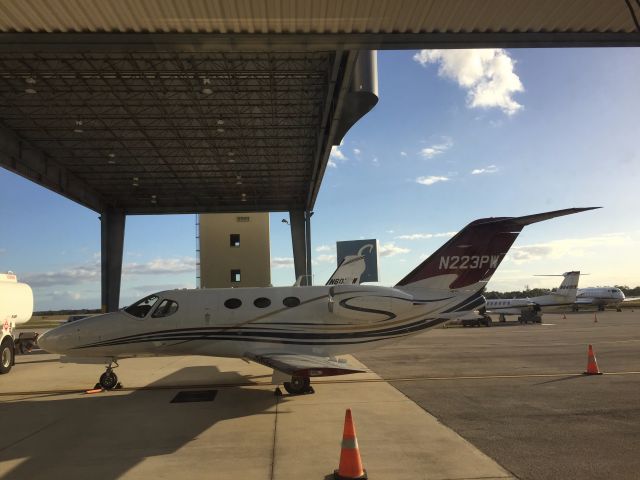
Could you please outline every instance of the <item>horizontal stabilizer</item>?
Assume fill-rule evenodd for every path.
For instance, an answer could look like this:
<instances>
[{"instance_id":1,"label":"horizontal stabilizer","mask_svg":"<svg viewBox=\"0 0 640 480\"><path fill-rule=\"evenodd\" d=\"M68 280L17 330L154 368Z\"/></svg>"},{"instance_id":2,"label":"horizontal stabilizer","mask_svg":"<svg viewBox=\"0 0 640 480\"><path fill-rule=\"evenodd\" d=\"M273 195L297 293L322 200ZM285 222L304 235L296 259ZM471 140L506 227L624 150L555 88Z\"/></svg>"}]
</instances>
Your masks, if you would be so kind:
<instances>
[{"instance_id":1,"label":"horizontal stabilizer","mask_svg":"<svg viewBox=\"0 0 640 480\"><path fill-rule=\"evenodd\" d=\"M476 221L475 224L480 224L504 222L508 221L517 225L524 226L562 216L568 215L601 208L603 207L586 207L584 208L575 208L565 209L517 217L504 217L488 218Z\"/></svg>"},{"instance_id":2,"label":"horizontal stabilizer","mask_svg":"<svg viewBox=\"0 0 640 480\"><path fill-rule=\"evenodd\" d=\"M332 360L328 358L311 355L279 353L256 355L258 354L247 353L245 357L256 362L273 369L289 375L307 376L312 377L331 376L365 372L364 370L350 366L350 365Z\"/></svg>"}]
</instances>

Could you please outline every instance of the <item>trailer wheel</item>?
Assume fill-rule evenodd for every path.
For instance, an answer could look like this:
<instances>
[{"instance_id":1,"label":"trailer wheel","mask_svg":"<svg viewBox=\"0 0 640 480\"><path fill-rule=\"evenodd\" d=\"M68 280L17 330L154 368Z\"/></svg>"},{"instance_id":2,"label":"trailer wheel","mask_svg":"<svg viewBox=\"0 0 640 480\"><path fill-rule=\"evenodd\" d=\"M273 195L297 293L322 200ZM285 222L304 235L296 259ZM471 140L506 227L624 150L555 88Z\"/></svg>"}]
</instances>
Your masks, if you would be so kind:
<instances>
[{"instance_id":1,"label":"trailer wheel","mask_svg":"<svg viewBox=\"0 0 640 480\"><path fill-rule=\"evenodd\" d=\"M13 343L10 337L6 337L2 342L0 349L0 374L4 374L8 373L11 369L13 365L14 361L14 350Z\"/></svg>"}]
</instances>

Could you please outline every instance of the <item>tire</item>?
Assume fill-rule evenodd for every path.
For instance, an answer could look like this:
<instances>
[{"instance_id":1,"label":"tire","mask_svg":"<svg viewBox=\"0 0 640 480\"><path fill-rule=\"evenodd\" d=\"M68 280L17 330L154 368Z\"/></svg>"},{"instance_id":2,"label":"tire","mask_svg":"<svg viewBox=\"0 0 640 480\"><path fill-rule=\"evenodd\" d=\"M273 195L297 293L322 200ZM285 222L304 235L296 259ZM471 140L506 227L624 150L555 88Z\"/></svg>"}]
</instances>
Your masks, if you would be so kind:
<instances>
[{"instance_id":1,"label":"tire","mask_svg":"<svg viewBox=\"0 0 640 480\"><path fill-rule=\"evenodd\" d=\"M118 379L116 374L112 372L105 372L100 376L99 383L102 388L106 390L110 390L116 387L117 383L118 383Z\"/></svg>"},{"instance_id":2,"label":"tire","mask_svg":"<svg viewBox=\"0 0 640 480\"><path fill-rule=\"evenodd\" d=\"M4 374L9 373L14 363L15 355L14 347L12 339L8 335L2 342L0 346L0 374Z\"/></svg>"},{"instance_id":3,"label":"tire","mask_svg":"<svg viewBox=\"0 0 640 480\"><path fill-rule=\"evenodd\" d=\"M291 376L291 382L284 382L283 386L288 393L294 395L298 395L306 393L309 389L310 385L310 381L309 377L297 376Z\"/></svg>"}]
</instances>

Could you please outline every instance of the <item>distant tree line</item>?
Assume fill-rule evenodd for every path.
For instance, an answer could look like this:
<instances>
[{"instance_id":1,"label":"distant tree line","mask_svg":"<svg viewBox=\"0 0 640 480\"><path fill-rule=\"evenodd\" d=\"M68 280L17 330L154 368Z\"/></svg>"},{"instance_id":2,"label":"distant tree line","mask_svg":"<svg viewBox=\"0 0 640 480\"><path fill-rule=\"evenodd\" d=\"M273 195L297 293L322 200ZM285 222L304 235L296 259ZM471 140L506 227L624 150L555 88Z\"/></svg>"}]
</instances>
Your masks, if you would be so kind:
<instances>
[{"instance_id":1,"label":"distant tree line","mask_svg":"<svg viewBox=\"0 0 640 480\"><path fill-rule=\"evenodd\" d=\"M485 298L490 299L502 299L521 298L525 298L546 295L556 290L557 289L549 289L536 288L519 291L512 291L506 292L488 291L484 293ZM633 297L640 296L640 286L632 288L627 286L617 285L615 287L620 289L627 297Z\"/></svg>"},{"instance_id":2,"label":"distant tree line","mask_svg":"<svg viewBox=\"0 0 640 480\"><path fill-rule=\"evenodd\" d=\"M75 310L71 309L66 309L62 310L50 310L34 312L34 316L44 316L65 315L91 314L101 313L101 309L79 309Z\"/></svg>"}]
</instances>

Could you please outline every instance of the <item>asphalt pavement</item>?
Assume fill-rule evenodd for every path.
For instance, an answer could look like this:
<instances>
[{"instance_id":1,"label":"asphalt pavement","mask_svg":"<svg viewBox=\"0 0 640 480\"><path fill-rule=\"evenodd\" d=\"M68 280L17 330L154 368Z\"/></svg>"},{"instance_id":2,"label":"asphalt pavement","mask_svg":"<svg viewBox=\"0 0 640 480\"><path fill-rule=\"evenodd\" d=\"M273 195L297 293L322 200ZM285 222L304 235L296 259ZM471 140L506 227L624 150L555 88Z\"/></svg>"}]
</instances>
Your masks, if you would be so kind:
<instances>
[{"instance_id":1,"label":"asphalt pavement","mask_svg":"<svg viewBox=\"0 0 640 480\"><path fill-rule=\"evenodd\" d=\"M489 328L444 328L432 330L390 346L358 355L359 359L403 393L520 479L600 479L605 478L640 479L640 311L625 311L563 315L545 315L542 325L521 325L512 321ZM587 346L593 344L600 369L604 376L583 376L587 361Z\"/></svg>"}]
</instances>

